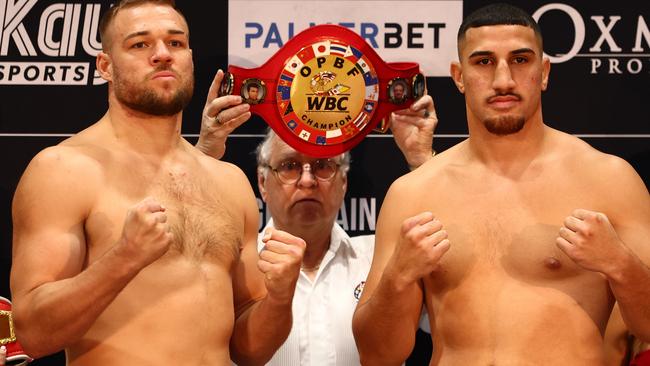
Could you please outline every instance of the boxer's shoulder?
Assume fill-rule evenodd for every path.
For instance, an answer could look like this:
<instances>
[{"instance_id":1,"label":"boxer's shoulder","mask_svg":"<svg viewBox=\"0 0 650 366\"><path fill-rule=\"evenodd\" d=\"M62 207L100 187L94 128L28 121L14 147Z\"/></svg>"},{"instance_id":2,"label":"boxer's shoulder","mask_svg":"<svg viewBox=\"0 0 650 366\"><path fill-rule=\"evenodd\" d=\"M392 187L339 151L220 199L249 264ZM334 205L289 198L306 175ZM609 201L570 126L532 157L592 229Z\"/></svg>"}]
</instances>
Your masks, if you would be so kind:
<instances>
[{"instance_id":1,"label":"boxer's shoulder","mask_svg":"<svg viewBox=\"0 0 650 366\"><path fill-rule=\"evenodd\" d=\"M42 172L52 177L58 176L72 180L78 180L84 178L90 178L97 175L101 169L101 165L98 160L96 149L85 147L60 145L56 145L44 149L34 156L27 169L28 172Z\"/></svg>"},{"instance_id":2,"label":"boxer's shoulder","mask_svg":"<svg viewBox=\"0 0 650 366\"><path fill-rule=\"evenodd\" d=\"M14 198L14 211L23 213L32 212L46 207L60 212L67 217L79 217L89 210L101 190L102 168L97 162L73 148L65 146L53 146L45 149L38 153L32 160L25 171L17 187ZM32 211L27 211L28 207Z\"/></svg>"},{"instance_id":3,"label":"boxer's shoulder","mask_svg":"<svg viewBox=\"0 0 650 366\"><path fill-rule=\"evenodd\" d=\"M244 181L249 182L245 174L240 167L232 163L215 159L201 153L202 154L198 158L199 163L203 169L208 172L215 179L219 181L224 181L233 184L239 183Z\"/></svg>"},{"instance_id":4,"label":"boxer's shoulder","mask_svg":"<svg viewBox=\"0 0 650 366\"><path fill-rule=\"evenodd\" d=\"M467 162L463 155L461 143L435 155L421 166L396 180L400 183L396 186L403 186L405 190L419 189L427 186L431 188L432 184L437 186L445 184L448 181L449 175L454 175L457 169L464 169Z\"/></svg>"},{"instance_id":5,"label":"boxer's shoulder","mask_svg":"<svg viewBox=\"0 0 650 366\"><path fill-rule=\"evenodd\" d=\"M567 167L570 171L579 174L586 174L598 177L622 174L626 175L631 174L636 174L630 164L621 157L600 151L578 137L562 132L554 130L554 140L550 154L555 159L549 159L557 167L563 166Z\"/></svg>"}]
</instances>

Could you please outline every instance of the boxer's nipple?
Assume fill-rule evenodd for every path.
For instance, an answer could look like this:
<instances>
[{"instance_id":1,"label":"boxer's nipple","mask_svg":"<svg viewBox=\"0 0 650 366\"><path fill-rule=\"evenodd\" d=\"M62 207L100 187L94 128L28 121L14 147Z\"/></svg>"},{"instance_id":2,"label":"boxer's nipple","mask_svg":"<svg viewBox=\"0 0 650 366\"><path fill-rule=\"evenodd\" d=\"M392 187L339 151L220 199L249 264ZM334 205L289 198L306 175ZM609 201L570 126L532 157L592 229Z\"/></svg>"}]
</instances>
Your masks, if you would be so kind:
<instances>
[{"instance_id":1,"label":"boxer's nipple","mask_svg":"<svg viewBox=\"0 0 650 366\"><path fill-rule=\"evenodd\" d=\"M559 269L562 265L560 261L556 258L551 256L544 258L544 266L550 269L555 270Z\"/></svg>"}]
</instances>

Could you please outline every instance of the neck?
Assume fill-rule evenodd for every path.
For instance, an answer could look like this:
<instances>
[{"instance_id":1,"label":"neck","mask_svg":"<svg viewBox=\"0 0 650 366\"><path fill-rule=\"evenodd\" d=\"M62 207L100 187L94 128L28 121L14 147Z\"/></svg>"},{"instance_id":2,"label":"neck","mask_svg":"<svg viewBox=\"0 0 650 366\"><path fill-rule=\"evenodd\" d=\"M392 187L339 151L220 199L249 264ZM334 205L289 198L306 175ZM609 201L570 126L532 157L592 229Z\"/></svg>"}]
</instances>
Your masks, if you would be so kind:
<instances>
[{"instance_id":1,"label":"neck","mask_svg":"<svg viewBox=\"0 0 650 366\"><path fill-rule=\"evenodd\" d=\"M308 226L302 225L288 225L274 220L274 226L278 229L285 231L301 238L307 243L303 259L302 267L305 269L317 268L320 264L330 246L331 233L334 222L332 222L328 225L318 224Z\"/></svg>"},{"instance_id":2,"label":"neck","mask_svg":"<svg viewBox=\"0 0 650 366\"><path fill-rule=\"evenodd\" d=\"M523 128L519 132L508 135L500 136L491 133L486 130L481 121L470 119L469 128L469 146L472 156L488 167L499 171L506 175L511 173L516 174L529 165L530 162L538 156L543 147L546 140L547 131L548 127L545 126L540 115L539 118L533 118L527 121Z\"/></svg>"},{"instance_id":3,"label":"neck","mask_svg":"<svg viewBox=\"0 0 650 366\"><path fill-rule=\"evenodd\" d=\"M117 140L131 149L145 155L163 156L170 152L178 147L181 140L180 134L182 121L182 111L173 116L155 116L134 110L120 103L111 97L107 115L109 123Z\"/></svg>"}]
</instances>

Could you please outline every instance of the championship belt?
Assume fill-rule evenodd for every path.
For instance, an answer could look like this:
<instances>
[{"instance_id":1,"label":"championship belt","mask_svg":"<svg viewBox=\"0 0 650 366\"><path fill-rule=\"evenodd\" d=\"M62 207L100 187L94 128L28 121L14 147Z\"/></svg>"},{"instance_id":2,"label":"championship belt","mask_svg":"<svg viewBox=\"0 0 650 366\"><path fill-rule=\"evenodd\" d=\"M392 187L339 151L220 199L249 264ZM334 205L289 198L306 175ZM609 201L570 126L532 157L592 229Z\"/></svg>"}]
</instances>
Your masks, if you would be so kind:
<instances>
[{"instance_id":1,"label":"championship belt","mask_svg":"<svg viewBox=\"0 0 650 366\"><path fill-rule=\"evenodd\" d=\"M251 112L261 116L284 141L298 151L314 157L331 157L349 150L360 142L364 137L393 111L407 108L425 93L425 78L420 72L418 64L410 62L386 63L378 55L360 36L347 28L335 25L318 25L301 32L289 41L261 67L248 69L230 65L220 86L219 95L241 95L244 102L249 103ZM382 122L381 128L384 132L388 125Z\"/></svg>"},{"instance_id":2,"label":"championship belt","mask_svg":"<svg viewBox=\"0 0 650 366\"><path fill-rule=\"evenodd\" d=\"M0 297L0 345L6 346L6 365L14 365L18 366L27 365L27 363L33 360L26 354L17 340L15 335L11 307L11 302L7 299L3 297Z\"/></svg>"}]
</instances>

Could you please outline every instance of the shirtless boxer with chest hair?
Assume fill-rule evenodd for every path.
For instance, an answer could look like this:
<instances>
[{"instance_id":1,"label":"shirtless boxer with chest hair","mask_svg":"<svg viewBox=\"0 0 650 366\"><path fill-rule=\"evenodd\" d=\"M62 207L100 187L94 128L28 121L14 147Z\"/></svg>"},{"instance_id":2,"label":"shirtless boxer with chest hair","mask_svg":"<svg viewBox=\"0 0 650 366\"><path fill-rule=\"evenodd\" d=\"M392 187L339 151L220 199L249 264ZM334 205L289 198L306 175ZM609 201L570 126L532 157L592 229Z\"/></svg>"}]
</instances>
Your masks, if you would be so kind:
<instances>
[{"instance_id":1,"label":"shirtless boxer with chest hair","mask_svg":"<svg viewBox=\"0 0 650 366\"><path fill-rule=\"evenodd\" d=\"M541 92L546 89L551 64L543 55L541 34L535 21L520 9L498 3L481 9L465 18L458 35L459 62L451 66L452 77L459 90L465 95L469 138L436 157L392 185L383 204L377 226L375 254L369 277L354 317L353 326L363 365L398 365L409 355L423 304L428 309L435 350L430 365L551 365L592 366L604 364L602 335L613 304L617 300L627 326L640 338L650 340L650 273L646 265L650 260L650 194L632 167L622 159L598 152L581 140L546 126L542 119Z\"/></svg>"},{"instance_id":2,"label":"shirtless boxer with chest hair","mask_svg":"<svg viewBox=\"0 0 650 366\"><path fill-rule=\"evenodd\" d=\"M231 358L242 365L265 363L283 342L291 327L291 303L305 242L280 231L268 231L265 250L258 259L256 248L258 210L250 184L239 168L203 155L180 136L182 112L193 94L193 67L187 23L171 1L124 1L115 5L104 17L100 27L104 50L97 57L97 70L108 82L109 110L96 124L54 147L43 150L31 161L20 182L13 201L14 245L11 283L17 333L28 354L38 357L66 349L68 365L230 365ZM230 108L244 119L250 117L247 104ZM241 98L232 96L223 103L238 104Z\"/></svg>"}]
</instances>

